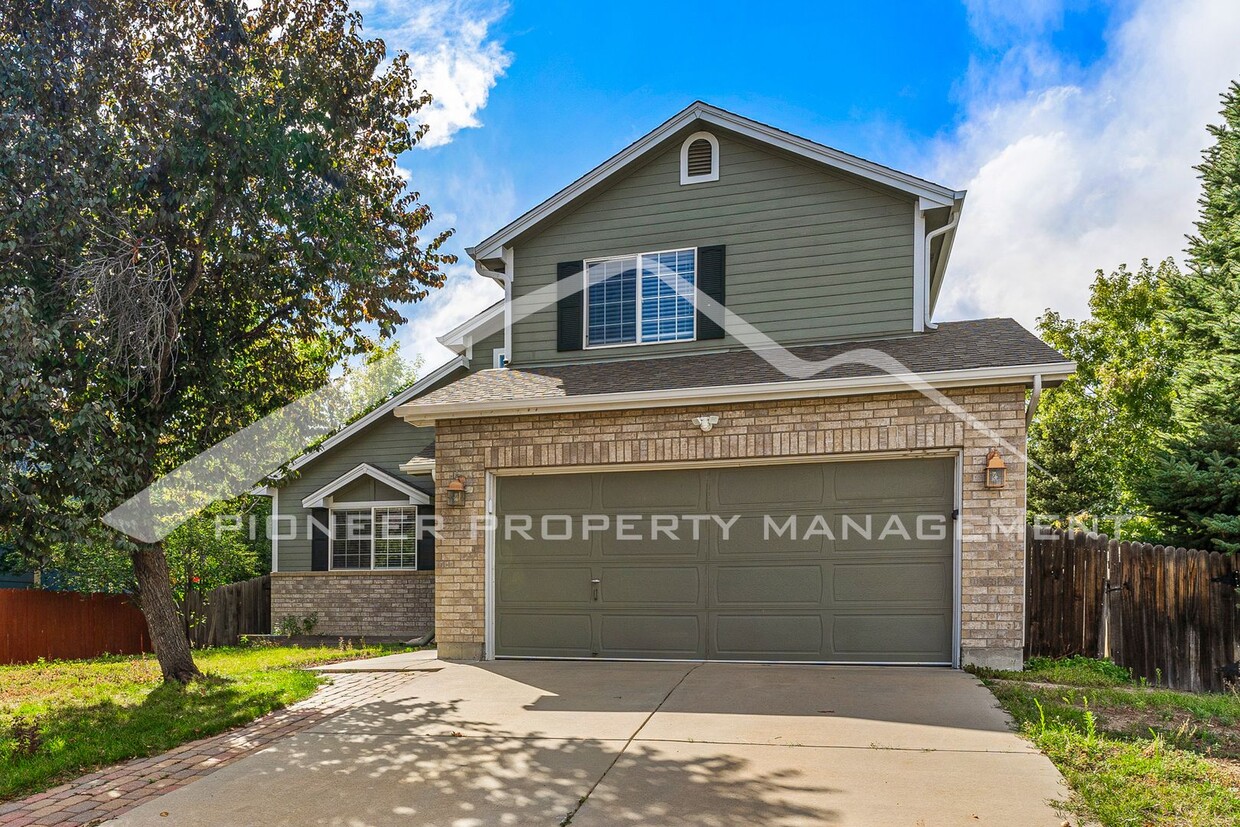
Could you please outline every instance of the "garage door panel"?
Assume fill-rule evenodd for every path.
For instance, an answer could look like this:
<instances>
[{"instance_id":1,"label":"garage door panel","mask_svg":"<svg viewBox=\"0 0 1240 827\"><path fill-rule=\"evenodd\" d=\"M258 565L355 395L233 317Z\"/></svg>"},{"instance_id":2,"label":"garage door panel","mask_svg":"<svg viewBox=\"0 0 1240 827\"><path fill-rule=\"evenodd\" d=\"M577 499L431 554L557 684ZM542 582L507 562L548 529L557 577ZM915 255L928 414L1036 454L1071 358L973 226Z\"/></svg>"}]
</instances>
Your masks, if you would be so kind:
<instances>
[{"instance_id":1,"label":"garage door panel","mask_svg":"<svg viewBox=\"0 0 1240 827\"><path fill-rule=\"evenodd\" d=\"M942 497L951 491L953 460L947 459L910 461L897 459L834 463L834 498L841 502L902 500L923 497L934 499Z\"/></svg>"},{"instance_id":2,"label":"garage door panel","mask_svg":"<svg viewBox=\"0 0 1240 827\"><path fill-rule=\"evenodd\" d=\"M605 557L676 557L691 558L704 557L707 548L708 528L700 527L696 540L690 525L674 514L666 514L651 516L624 514L612 515L613 527L607 531L598 533L601 554Z\"/></svg>"},{"instance_id":3,"label":"garage door panel","mask_svg":"<svg viewBox=\"0 0 1240 827\"><path fill-rule=\"evenodd\" d=\"M577 604L588 606L592 600L591 589L592 570L589 566L577 567L564 567L542 566L535 569L519 566L511 566L500 570L497 580L498 584L496 597L499 604L532 607L550 605Z\"/></svg>"},{"instance_id":4,"label":"garage door panel","mask_svg":"<svg viewBox=\"0 0 1240 827\"><path fill-rule=\"evenodd\" d=\"M676 614L672 613L650 614L603 613L600 619L601 652L610 657L700 657L702 637L701 617L697 614Z\"/></svg>"},{"instance_id":5,"label":"garage door panel","mask_svg":"<svg viewBox=\"0 0 1240 827\"><path fill-rule=\"evenodd\" d=\"M720 528L714 532L716 547L721 556L748 556L771 557L793 554L818 557L829 553L833 546L833 540L820 530L825 521L814 523L819 514L811 512L792 514L785 510L771 514L726 514L725 521L734 516L738 517L728 528L726 541Z\"/></svg>"},{"instance_id":6,"label":"garage door panel","mask_svg":"<svg viewBox=\"0 0 1240 827\"><path fill-rule=\"evenodd\" d=\"M497 560L517 564L539 558L548 561L560 561L568 559L590 559L593 555L594 538L584 531L581 516L553 514L544 521L543 515L509 514L499 521L496 531L496 546Z\"/></svg>"},{"instance_id":7,"label":"garage door panel","mask_svg":"<svg viewBox=\"0 0 1240 827\"><path fill-rule=\"evenodd\" d=\"M688 567L660 565L656 566L629 567L609 566L602 570L600 588L600 598L608 607L645 606L657 604L666 606L696 608L703 604L702 571L698 566Z\"/></svg>"},{"instance_id":8,"label":"garage door panel","mask_svg":"<svg viewBox=\"0 0 1240 827\"><path fill-rule=\"evenodd\" d=\"M826 466L819 464L793 464L778 466L750 466L716 470L714 494L710 499L709 506L725 506L731 511L750 509L761 510L777 508L785 512L790 506L822 502L826 489Z\"/></svg>"},{"instance_id":9,"label":"garage door panel","mask_svg":"<svg viewBox=\"0 0 1240 827\"><path fill-rule=\"evenodd\" d=\"M629 472L601 474L601 507L608 511L640 511L644 509L656 509L661 513L678 513L680 509L700 507L703 502L702 494L704 481L701 472L696 470L681 470L677 471Z\"/></svg>"},{"instance_id":10,"label":"garage door panel","mask_svg":"<svg viewBox=\"0 0 1240 827\"><path fill-rule=\"evenodd\" d=\"M545 612L507 611L497 621L497 650L506 654L521 656L570 657L589 657L593 655L593 618L589 612Z\"/></svg>"},{"instance_id":11,"label":"garage door panel","mask_svg":"<svg viewBox=\"0 0 1240 827\"><path fill-rule=\"evenodd\" d=\"M712 605L724 608L761 605L811 604L817 606L823 599L823 573L821 565L785 564L736 566L720 565L715 569Z\"/></svg>"},{"instance_id":12,"label":"garage door panel","mask_svg":"<svg viewBox=\"0 0 1240 827\"><path fill-rule=\"evenodd\" d=\"M715 656L742 659L821 659L824 624L821 613L807 614L778 614L746 615L720 614L713 617L712 651Z\"/></svg>"},{"instance_id":13,"label":"garage door panel","mask_svg":"<svg viewBox=\"0 0 1240 827\"><path fill-rule=\"evenodd\" d=\"M899 607L914 604L930 604L943 607L945 596L950 593L951 573L949 564L941 560L919 562L889 561L867 563L857 562L837 562L832 567L831 577L833 602L837 604L862 603L876 603Z\"/></svg>"},{"instance_id":14,"label":"garage door panel","mask_svg":"<svg viewBox=\"0 0 1240 827\"><path fill-rule=\"evenodd\" d=\"M562 513L566 511L589 510L593 504L593 486L589 477L566 475L535 475L505 480L500 487L497 506L500 513Z\"/></svg>"},{"instance_id":15,"label":"garage door panel","mask_svg":"<svg viewBox=\"0 0 1240 827\"><path fill-rule=\"evenodd\" d=\"M840 526L834 548L840 552L862 551L869 555L893 551L924 551L943 547L951 532L949 512L944 510L941 504L932 504L922 509L918 508L864 513L841 511L835 513L834 524Z\"/></svg>"},{"instance_id":16,"label":"garage door panel","mask_svg":"<svg viewBox=\"0 0 1240 827\"><path fill-rule=\"evenodd\" d=\"M836 659L845 660L895 661L907 659L925 662L942 662L950 660L950 612L939 613L881 614L835 614L832 625L832 648Z\"/></svg>"},{"instance_id":17,"label":"garage door panel","mask_svg":"<svg viewBox=\"0 0 1240 827\"><path fill-rule=\"evenodd\" d=\"M519 540L504 541L496 540L496 559L502 565L549 565L579 561L586 562L594 558L593 542L573 538L567 540L547 541L535 540L531 541Z\"/></svg>"}]
</instances>

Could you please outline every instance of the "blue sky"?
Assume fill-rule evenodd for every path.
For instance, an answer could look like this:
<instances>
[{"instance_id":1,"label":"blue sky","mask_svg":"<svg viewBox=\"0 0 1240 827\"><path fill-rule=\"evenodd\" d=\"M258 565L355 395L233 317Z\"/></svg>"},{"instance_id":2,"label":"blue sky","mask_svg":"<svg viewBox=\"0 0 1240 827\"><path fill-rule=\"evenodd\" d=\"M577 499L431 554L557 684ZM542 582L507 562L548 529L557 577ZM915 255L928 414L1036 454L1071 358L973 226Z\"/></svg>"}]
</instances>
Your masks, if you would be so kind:
<instances>
[{"instance_id":1,"label":"blue sky","mask_svg":"<svg viewBox=\"0 0 1240 827\"><path fill-rule=\"evenodd\" d=\"M1196 183L1192 170L1225 83L1240 76L1240 4L1230 0L1135 0L1113 4L1052 0L971 0L965 3L623 3L364 0L357 3L371 32L412 53L416 70L438 102L425 116L432 129L427 143L400 160L442 226L455 227L454 249L463 257L444 291L411 310L404 341L434 364L446 357L432 339L497 298L495 287L473 275L462 250L554 192L698 98L833 146L970 192L939 318L1012 315L1029 327L1047 306L1080 316L1093 269L1179 255L1192 222Z\"/></svg>"}]
</instances>

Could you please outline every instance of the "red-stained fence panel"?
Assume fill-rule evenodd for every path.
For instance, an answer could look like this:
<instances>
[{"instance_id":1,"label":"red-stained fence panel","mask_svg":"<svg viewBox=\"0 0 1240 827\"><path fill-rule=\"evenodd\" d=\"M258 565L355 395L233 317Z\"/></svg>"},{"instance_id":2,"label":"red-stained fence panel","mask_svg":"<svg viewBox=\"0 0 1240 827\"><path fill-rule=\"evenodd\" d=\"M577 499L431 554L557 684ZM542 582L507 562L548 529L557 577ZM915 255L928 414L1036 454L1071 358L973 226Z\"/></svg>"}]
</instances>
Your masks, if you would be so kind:
<instances>
[{"instance_id":1,"label":"red-stained fence panel","mask_svg":"<svg viewBox=\"0 0 1240 827\"><path fill-rule=\"evenodd\" d=\"M105 654L135 654L152 650L143 615L127 595L87 594L33 590L2 589L0 593L0 664L32 663L41 657L49 660L90 658Z\"/></svg>"}]
</instances>

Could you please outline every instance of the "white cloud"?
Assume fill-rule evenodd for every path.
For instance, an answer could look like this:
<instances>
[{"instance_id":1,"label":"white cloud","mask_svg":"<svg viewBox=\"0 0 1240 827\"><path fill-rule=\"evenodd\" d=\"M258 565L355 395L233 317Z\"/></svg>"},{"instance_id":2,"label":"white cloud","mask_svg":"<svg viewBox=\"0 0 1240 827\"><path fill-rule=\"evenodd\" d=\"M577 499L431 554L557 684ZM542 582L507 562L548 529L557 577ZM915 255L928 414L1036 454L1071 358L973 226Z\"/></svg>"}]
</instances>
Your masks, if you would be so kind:
<instances>
[{"instance_id":1,"label":"white cloud","mask_svg":"<svg viewBox=\"0 0 1240 827\"><path fill-rule=\"evenodd\" d=\"M434 291L411 311L409 323L401 329L401 353L411 360L420 355L424 360L421 376L456 355L436 341L436 336L441 336L496 302L503 296L502 289L493 281L473 273L472 262L450 266L444 288Z\"/></svg>"},{"instance_id":2,"label":"white cloud","mask_svg":"<svg viewBox=\"0 0 1240 827\"><path fill-rule=\"evenodd\" d=\"M975 70L967 87L968 115L965 123L936 149L932 178L970 191L937 316L944 318L1009 315L1029 326L1047 306L1079 317L1087 312L1088 286L1094 270L1181 255L1195 216L1199 183L1193 168L1209 140L1205 125L1218 121L1219 97L1231 80L1240 77L1240 3L1230 0L1140 3L1109 35L1105 57L1081 79L1058 80L1081 71L1048 63L1048 50L1026 42L1007 51L988 78ZM1045 3L1027 25L1035 30L1059 13L1055 3ZM1044 78L1029 91L1012 95L1012 76L1019 75L1026 90L1030 78ZM971 19L983 17L994 4L972 3ZM1004 28L1017 25L1007 16L998 21Z\"/></svg>"},{"instance_id":3,"label":"white cloud","mask_svg":"<svg viewBox=\"0 0 1240 827\"><path fill-rule=\"evenodd\" d=\"M401 49L409 53L412 71L421 88L432 93L433 102L419 113L418 120L430 128L418 146L427 148L449 144L458 130L481 126L477 112L485 107L491 90L510 64L512 57L499 42L491 38L490 29L507 11L507 4L482 0L435 0L431 2L411 2L407 0L358 0L352 6L363 14L368 34L382 36L391 53Z\"/></svg>"}]
</instances>

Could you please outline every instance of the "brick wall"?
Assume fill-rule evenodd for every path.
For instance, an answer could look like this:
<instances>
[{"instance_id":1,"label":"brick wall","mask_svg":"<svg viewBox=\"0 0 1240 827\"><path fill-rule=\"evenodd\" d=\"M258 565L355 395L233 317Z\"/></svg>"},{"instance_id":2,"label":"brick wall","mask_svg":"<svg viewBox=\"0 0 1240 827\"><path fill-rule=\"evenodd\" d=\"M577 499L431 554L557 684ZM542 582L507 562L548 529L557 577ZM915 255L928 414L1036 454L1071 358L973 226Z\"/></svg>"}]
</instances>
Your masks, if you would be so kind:
<instances>
[{"instance_id":1,"label":"brick wall","mask_svg":"<svg viewBox=\"0 0 1240 827\"><path fill-rule=\"evenodd\" d=\"M315 633L324 635L413 637L427 631L434 619L435 573L430 571L358 572L277 572L272 575L272 620L274 625L287 615L304 616L317 611L319 618Z\"/></svg>"},{"instance_id":2,"label":"brick wall","mask_svg":"<svg viewBox=\"0 0 1240 827\"><path fill-rule=\"evenodd\" d=\"M947 407L914 393L735 404L440 421L437 425L436 448L439 485L463 475L468 489L465 505L440 509L443 524L437 546L436 627L441 657L481 658L484 643L485 545L471 526L485 515L485 473L504 468L595 466L760 457L823 456L901 451L957 449L963 451L962 554L962 655L965 663L1020 668L1023 639L1025 465L1024 387L1014 386L946 390ZM983 470L989 448L998 446L1007 465L1007 487L997 490L985 489ZM708 413L720 416L717 426L705 434L691 419Z\"/></svg>"}]
</instances>

